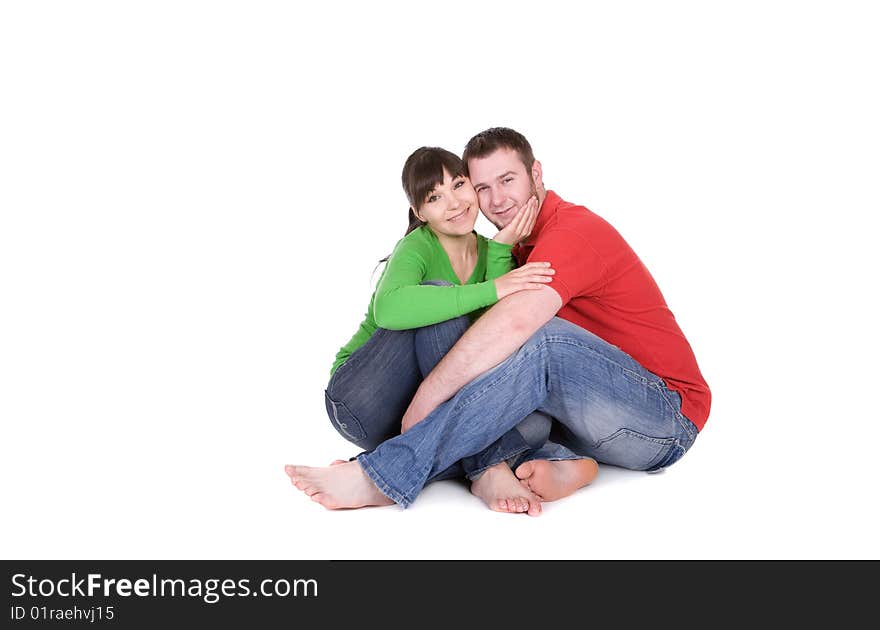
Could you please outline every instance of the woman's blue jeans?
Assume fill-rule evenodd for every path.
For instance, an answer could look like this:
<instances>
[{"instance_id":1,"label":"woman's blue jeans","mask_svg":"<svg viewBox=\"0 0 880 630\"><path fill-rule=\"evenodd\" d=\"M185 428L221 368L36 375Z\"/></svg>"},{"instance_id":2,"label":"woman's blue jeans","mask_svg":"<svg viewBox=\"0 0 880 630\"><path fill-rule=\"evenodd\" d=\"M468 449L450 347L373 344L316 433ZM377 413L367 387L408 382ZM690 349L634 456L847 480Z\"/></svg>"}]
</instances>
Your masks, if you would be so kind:
<instances>
[{"instance_id":1,"label":"woman's blue jeans","mask_svg":"<svg viewBox=\"0 0 880 630\"><path fill-rule=\"evenodd\" d=\"M333 427L346 439L365 451L371 451L387 440L400 434L401 420L423 379L462 336L470 324L469 317L464 316L418 329L395 331L380 328L335 371L325 391L326 409ZM540 412L521 415L519 423L481 451L452 463L443 470L430 476L429 481L465 476L472 479L487 468L505 460L514 466L531 452L542 447L550 435L552 418Z\"/></svg>"}]
</instances>

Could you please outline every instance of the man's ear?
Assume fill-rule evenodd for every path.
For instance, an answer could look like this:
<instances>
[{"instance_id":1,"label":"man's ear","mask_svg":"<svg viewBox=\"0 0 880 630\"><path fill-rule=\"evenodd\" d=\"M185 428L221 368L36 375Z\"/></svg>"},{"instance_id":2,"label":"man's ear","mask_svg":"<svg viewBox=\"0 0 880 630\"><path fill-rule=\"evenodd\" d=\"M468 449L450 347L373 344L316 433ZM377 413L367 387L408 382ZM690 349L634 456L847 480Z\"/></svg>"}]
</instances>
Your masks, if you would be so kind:
<instances>
[{"instance_id":1,"label":"man's ear","mask_svg":"<svg viewBox=\"0 0 880 630\"><path fill-rule=\"evenodd\" d=\"M535 185L536 189L543 189L544 186L543 181L543 176L541 163L537 160L535 160L532 167L531 172L532 178Z\"/></svg>"}]
</instances>

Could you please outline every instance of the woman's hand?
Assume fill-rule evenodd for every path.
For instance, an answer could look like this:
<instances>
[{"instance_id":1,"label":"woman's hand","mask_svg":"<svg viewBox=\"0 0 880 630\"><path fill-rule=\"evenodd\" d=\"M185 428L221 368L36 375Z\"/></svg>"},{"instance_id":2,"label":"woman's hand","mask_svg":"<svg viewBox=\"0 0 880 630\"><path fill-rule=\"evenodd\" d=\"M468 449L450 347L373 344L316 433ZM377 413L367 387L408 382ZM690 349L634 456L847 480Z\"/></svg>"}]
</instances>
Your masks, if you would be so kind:
<instances>
[{"instance_id":1,"label":"woman's hand","mask_svg":"<svg viewBox=\"0 0 880 630\"><path fill-rule=\"evenodd\" d=\"M495 241L509 245L515 245L529 236L537 218L539 209L537 197L532 196L518 211L509 224L499 231L493 238Z\"/></svg>"},{"instance_id":2,"label":"woman's hand","mask_svg":"<svg viewBox=\"0 0 880 630\"><path fill-rule=\"evenodd\" d=\"M531 262L507 273L494 280L496 287L497 296L499 300L518 291L538 289L551 282L552 276L556 272L551 267L549 262Z\"/></svg>"}]
</instances>

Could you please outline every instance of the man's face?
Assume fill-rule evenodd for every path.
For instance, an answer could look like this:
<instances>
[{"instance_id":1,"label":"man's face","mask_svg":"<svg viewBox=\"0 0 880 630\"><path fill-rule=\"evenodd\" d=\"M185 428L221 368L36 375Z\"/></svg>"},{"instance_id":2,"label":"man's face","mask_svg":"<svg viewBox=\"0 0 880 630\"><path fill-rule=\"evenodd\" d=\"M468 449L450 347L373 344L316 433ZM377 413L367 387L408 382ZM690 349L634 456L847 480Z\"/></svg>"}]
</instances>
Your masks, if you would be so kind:
<instances>
[{"instance_id":1,"label":"man's face","mask_svg":"<svg viewBox=\"0 0 880 630\"><path fill-rule=\"evenodd\" d=\"M481 211L490 222L500 229L507 225L531 196L537 194L532 174L527 171L517 151L502 147L486 157L469 159L468 166L471 181L476 191Z\"/></svg>"}]
</instances>

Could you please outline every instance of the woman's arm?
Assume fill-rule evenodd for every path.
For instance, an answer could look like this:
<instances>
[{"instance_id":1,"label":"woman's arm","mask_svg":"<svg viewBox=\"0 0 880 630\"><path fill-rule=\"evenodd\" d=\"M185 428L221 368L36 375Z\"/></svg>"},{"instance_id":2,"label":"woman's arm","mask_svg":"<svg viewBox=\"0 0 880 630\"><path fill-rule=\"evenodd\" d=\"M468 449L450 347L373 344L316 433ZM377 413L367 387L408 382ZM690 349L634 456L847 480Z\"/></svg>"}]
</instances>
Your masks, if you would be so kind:
<instances>
[{"instance_id":1,"label":"woman's arm","mask_svg":"<svg viewBox=\"0 0 880 630\"><path fill-rule=\"evenodd\" d=\"M395 250L388 262L376 291L373 307L373 317L379 327L394 330L401 330L422 327L451 319L495 303L498 299L494 280L490 279L476 284L447 286L421 285L423 281L435 279L426 277L428 258L433 252L417 243L402 241Z\"/></svg>"},{"instance_id":2,"label":"woman's arm","mask_svg":"<svg viewBox=\"0 0 880 630\"><path fill-rule=\"evenodd\" d=\"M378 327L394 330L412 329L434 324L476 311L484 307L494 305L499 299L520 291L540 289L551 281L554 272L548 263L532 262L499 276L475 284L446 286L422 285L424 281L437 279L426 277L429 257L436 254L426 244L409 241L401 241L390 258L381 278L373 300L373 318Z\"/></svg>"}]
</instances>

